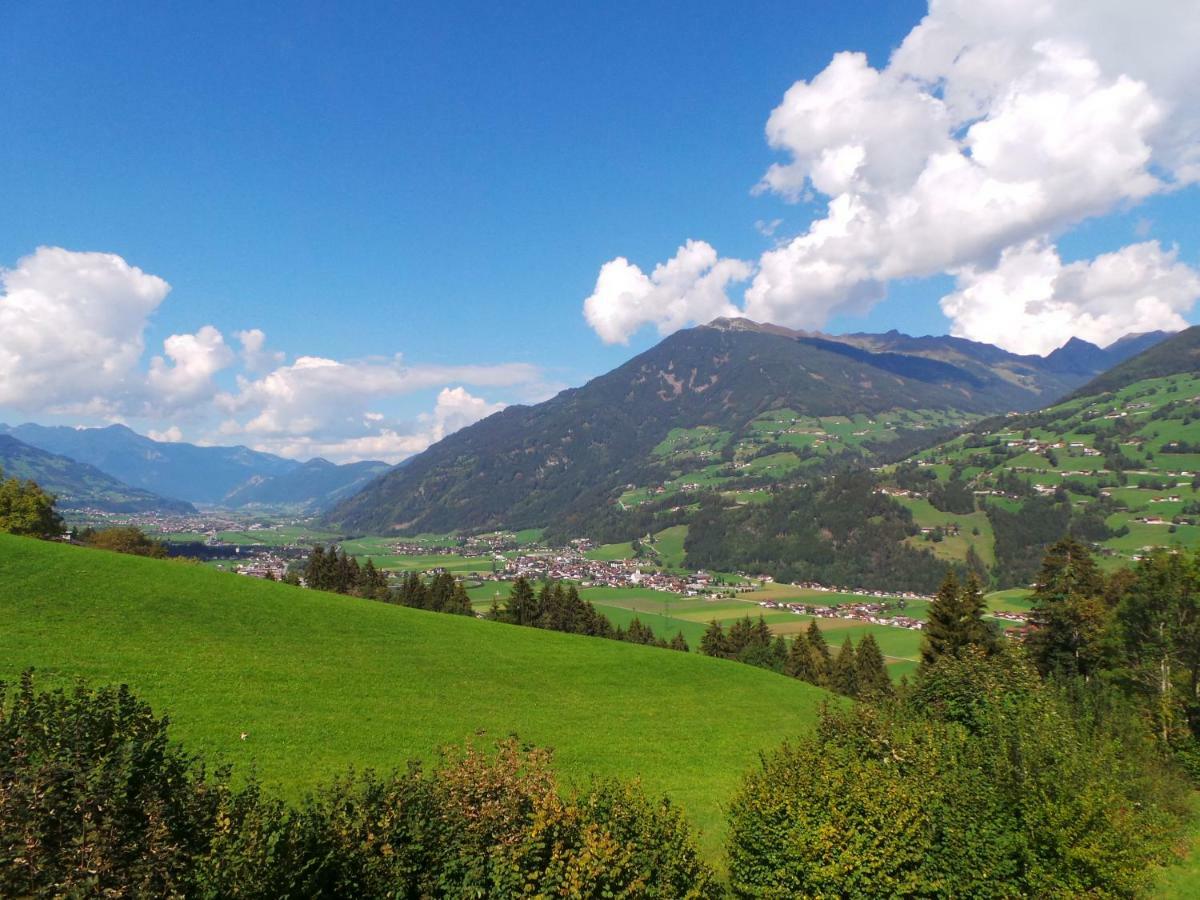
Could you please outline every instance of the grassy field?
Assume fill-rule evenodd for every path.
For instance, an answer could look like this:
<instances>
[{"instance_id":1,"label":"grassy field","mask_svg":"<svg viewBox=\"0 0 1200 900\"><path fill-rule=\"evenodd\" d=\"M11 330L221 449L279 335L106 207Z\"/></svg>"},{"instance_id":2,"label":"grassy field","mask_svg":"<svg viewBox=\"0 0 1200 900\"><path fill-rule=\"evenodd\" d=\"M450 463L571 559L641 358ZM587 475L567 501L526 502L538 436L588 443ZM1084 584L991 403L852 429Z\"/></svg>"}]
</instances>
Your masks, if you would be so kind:
<instances>
[{"instance_id":1,"label":"grassy field","mask_svg":"<svg viewBox=\"0 0 1200 900\"><path fill-rule=\"evenodd\" d=\"M717 862L724 828L722 808L757 754L810 727L825 693L806 684L734 662L431 613L269 583L173 562L142 559L0 535L0 677L11 678L33 665L43 686L82 678L95 684L125 682L173 720L173 734L193 749L214 753L244 769L254 765L265 780L292 798L350 765L387 769L483 730L496 738L516 732L524 739L555 749L558 769L568 779L594 774L641 778L649 790L671 795L703 831L702 847Z\"/></svg>"},{"instance_id":2,"label":"grassy field","mask_svg":"<svg viewBox=\"0 0 1200 900\"><path fill-rule=\"evenodd\" d=\"M1176 864L1163 868L1158 876L1154 896L1167 900L1193 900L1200 895L1200 792L1192 796L1192 806L1194 813L1190 829L1181 852L1186 855Z\"/></svg>"}]
</instances>

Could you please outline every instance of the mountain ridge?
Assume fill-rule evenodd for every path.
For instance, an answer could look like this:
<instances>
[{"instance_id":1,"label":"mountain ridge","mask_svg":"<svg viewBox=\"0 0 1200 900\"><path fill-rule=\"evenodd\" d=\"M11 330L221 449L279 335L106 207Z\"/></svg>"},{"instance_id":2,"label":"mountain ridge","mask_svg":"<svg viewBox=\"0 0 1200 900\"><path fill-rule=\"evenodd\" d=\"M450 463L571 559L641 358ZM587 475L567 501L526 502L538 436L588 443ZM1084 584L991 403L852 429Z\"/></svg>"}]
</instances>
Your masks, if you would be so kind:
<instances>
[{"instance_id":1,"label":"mountain ridge","mask_svg":"<svg viewBox=\"0 0 1200 900\"><path fill-rule=\"evenodd\" d=\"M537 527L559 520L581 520L612 505L619 486L654 481L664 468L652 453L673 429L710 429L731 439L706 451L711 456L729 452L730 442L770 410L787 410L799 416L824 417L883 414L891 410L949 411L962 418L1039 408L1068 393L1096 373L1059 373L1038 357L1022 357L997 348L955 338L912 338L902 334L829 336L737 319L716 319L713 323L679 331L609 372L536 406L512 406L449 436L336 506L327 519L351 529L384 533Z\"/></svg>"},{"instance_id":2,"label":"mountain ridge","mask_svg":"<svg viewBox=\"0 0 1200 900\"><path fill-rule=\"evenodd\" d=\"M110 477L144 491L207 506L283 506L313 511L325 508L388 467L385 462L367 461L341 466L318 458L305 463L241 446L201 446L189 443L157 441L119 424L96 428L26 424L15 426L0 425L0 435L7 434L29 446L91 466Z\"/></svg>"},{"instance_id":3,"label":"mountain ridge","mask_svg":"<svg viewBox=\"0 0 1200 900\"><path fill-rule=\"evenodd\" d=\"M179 514L193 514L197 511L191 503L166 497L126 484L90 465L32 446L8 434L0 433L0 468L5 476L35 481L43 488L56 496L56 504L63 509L95 509L115 513L133 513L156 512Z\"/></svg>"}]
</instances>

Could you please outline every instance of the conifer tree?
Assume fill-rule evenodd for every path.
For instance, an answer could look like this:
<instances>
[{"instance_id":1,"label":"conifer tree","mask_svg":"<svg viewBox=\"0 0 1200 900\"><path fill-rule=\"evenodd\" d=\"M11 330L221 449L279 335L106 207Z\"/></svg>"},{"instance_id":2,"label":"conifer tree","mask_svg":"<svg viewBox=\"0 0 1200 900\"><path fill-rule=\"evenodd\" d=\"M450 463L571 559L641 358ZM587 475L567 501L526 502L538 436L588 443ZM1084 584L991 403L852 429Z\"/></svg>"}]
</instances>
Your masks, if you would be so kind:
<instances>
[{"instance_id":1,"label":"conifer tree","mask_svg":"<svg viewBox=\"0 0 1200 900\"><path fill-rule=\"evenodd\" d=\"M752 643L754 638L754 626L748 615L731 623L726 639L726 654L732 658L739 658Z\"/></svg>"},{"instance_id":2,"label":"conifer tree","mask_svg":"<svg viewBox=\"0 0 1200 900\"><path fill-rule=\"evenodd\" d=\"M513 584L507 604L508 619L515 624L522 625L530 625L537 621L538 616L537 601L532 587L527 579L523 577L518 577Z\"/></svg>"},{"instance_id":3,"label":"conifer tree","mask_svg":"<svg viewBox=\"0 0 1200 900\"><path fill-rule=\"evenodd\" d=\"M880 699L891 696L893 692L892 684L886 669L886 662L876 639L869 633L860 640L855 655L856 680L859 697L869 699Z\"/></svg>"},{"instance_id":4,"label":"conifer tree","mask_svg":"<svg viewBox=\"0 0 1200 900\"><path fill-rule=\"evenodd\" d=\"M959 628L961 617L961 592L959 582L953 570L948 571L928 611L927 618L923 631L924 638L921 651L921 662L923 666L931 666L944 655L955 653L962 644Z\"/></svg>"},{"instance_id":5,"label":"conifer tree","mask_svg":"<svg viewBox=\"0 0 1200 900\"><path fill-rule=\"evenodd\" d=\"M847 635L832 664L829 687L836 692L851 697L858 696L858 688L854 646L851 640Z\"/></svg>"},{"instance_id":6,"label":"conifer tree","mask_svg":"<svg viewBox=\"0 0 1200 900\"><path fill-rule=\"evenodd\" d=\"M679 631L672 639L669 645L671 649L684 652L690 652L689 646L681 631Z\"/></svg>"},{"instance_id":7,"label":"conifer tree","mask_svg":"<svg viewBox=\"0 0 1200 900\"><path fill-rule=\"evenodd\" d=\"M701 639L700 650L702 654L714 657L729 657L729 646L727 637L721 624L714 619L710 623Z\"/></svg>"},{"instance_id":8,"label":"conifer tree","mask_svg":"<svg viewBox=\"0 0 1200 900\"><path fill-rule=\"evenodd\" d=\"M816 676L815 684L827 684L832 663L831 654L826 640L815 619L810 623L805 635L805 639L813 651L812 663Z\"/></svg>"},{"instance_id":9,"label":"conifer tree","mask_svg":"<svg viewBox=\"0 0 1200 900\"><path fill-rule=\"evenodd\" d=\"M455 591L452 606L452 612L462 615L474 616L475 613L465 586L461 581L457 581L455 587Z\"/></svg>"},{"instance_id":10,"label":"conifer tree","mask_svg":"<svg viewBox=\"0 0 1200 900\"><path fill-rule=\"evenodd\" d=\"M782 672L786 665L788 654L788 646L784 636L780 635L775 637L771 645L771 651L772 661L771 668L776 671Z\"/></svg>"},{"instance_id":11,"label":"conifer tree","mask_svg":"<svg viewBox=\"0 0 1200 900\"><path fill-rule=\"evenodd\" d=\"M317 543L310 552L305 567L305 584L310 588L316 590L328 590L327 559L323 546Z\"/></svg>"},{"instance_id":12,"label":"conifer tree","mask_svg":"<svg viewBox=\"0 0 1200 900\"><path fill-rule=\"evenodd\" d=\"M1048 548L1036 583L1029 623L1035 627L1025 643L1037 668L1044 675L1091 677L1104 661L1104 635L1109 619L1104 580L1087 546L1067 536Z\"/></svg>"},{"instance_id":13,"label":"conifer tree","mask_svg":"<svg viewBox=\"0 0 1200 900\"><path fill-rule=\"evenodd\" d=\"M784 674L812 684L820 684L822 679L816 661L816 652L807 639L802 636L798 636L792 642L784 668Z\"/></svg>"}]
</instances>

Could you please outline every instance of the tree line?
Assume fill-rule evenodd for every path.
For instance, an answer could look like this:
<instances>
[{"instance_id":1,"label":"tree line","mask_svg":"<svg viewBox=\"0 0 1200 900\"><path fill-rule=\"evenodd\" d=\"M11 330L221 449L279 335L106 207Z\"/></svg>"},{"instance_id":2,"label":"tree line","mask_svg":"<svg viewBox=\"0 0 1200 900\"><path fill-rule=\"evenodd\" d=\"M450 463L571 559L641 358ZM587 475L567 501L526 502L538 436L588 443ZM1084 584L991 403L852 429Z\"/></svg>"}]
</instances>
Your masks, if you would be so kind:
<instances>
[{"instance_id":1,"label":"tree line","mask_svg":"<svg viewBox=\"0 0 1200 900\"><path fill-rule=\"evenodd\" d=\"M761 572L784 582L814 581L872 589L901 589L929 593L936 589L946 565L928 551L908 546L905 539L920 533L908 509L877 490L879 481L868 471L852 471L774 494L766 503L729 509L718 497L704 498L691 520L685 544L687 566L694 569Z\"/></svg>"},{"instance_id":2,"label":"tree line","mask_svg":"<svg viewBox=\"0 0 1200 900\"><path fill-rule=\"evenodd\" d=\"M304 583L311 588L379 600L418 609L468 616L476 615L462 580L447 572L439 572L427 580L415 572L404 573L397 588L390 587L386 572L377 568L369 558L361 567L354 558L336 547L326 551L322 545L316 545L303 565ZM564 586L559 582L544 582L536 591L527 578L519 577L512 583L509 596L502 605L496 598L483 618L510 624L609 639L688 652L690 648L681 631L668 641L657 636L652 629L635 616L627 627L615 626L608 617L598 612L590 601L582 600L575 585Z\"/></svg>"},{"instance_id":3,"label":"tree line","mask_svg":"<svg viewBox=\"0 0 1200 900\"><path fill-rule=\"evenodd\" d=\"M718 620L711 621L701 640L700 652L709 656L733 660L767 669L823 687L848 697L877 700L892 696L893 687L881 649L873 635L865 634L856 648L848 635L835 656L815 620L810 623L805 633L794 638L790 643L782 636L773 636L761 614L755 622L748 615L730 624L728 631Z\"/></svg>"},{"instance_id":4,"label":"tree line","mask_svg":"<svg viewBox=\"0 0 1200 900\"><path fill-rule=\"evenodd\" d=\"M690 648L680 630L670 641L659 637L635 615L627 627L614 626L609 618L596 610L592 603L581 598L574 584L564 587L561 582L544 582L536 592L528 579L519 576L513 583L508 597L503 606L495 598L485 618L511 624L603 638L687 652Z\"/></svg>"}]
</instances>

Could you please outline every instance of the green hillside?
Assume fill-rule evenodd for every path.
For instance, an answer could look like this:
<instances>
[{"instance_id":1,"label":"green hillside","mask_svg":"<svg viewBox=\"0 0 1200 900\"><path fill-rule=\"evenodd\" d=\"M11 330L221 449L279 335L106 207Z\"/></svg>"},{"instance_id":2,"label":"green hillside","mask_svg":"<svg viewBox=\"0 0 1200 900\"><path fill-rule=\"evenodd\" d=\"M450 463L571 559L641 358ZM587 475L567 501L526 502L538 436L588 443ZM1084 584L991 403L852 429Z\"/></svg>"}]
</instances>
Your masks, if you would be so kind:
<instances>
[{"instance_id":1,"label":"green hillside","mask_svg":"<svg viewBox=\"0 0 1200 900\"><path fill-rule=\"evenodd\" d=\"M387 769L483 730L495 738L515 732L528 741L555 748L558 769L571 779L595 774L641 777L650 790L670 794L704 832L703 845L716 859L723 827L721 808L759 752L809 727L827 694L808 685L744 665L699 656L430 613L229 575L186 564L116 555L0 534L0 676L11 678L30 665L38 668L42 684L82 677L93 683L127 682L145 699L172 717L174 735L190 747L215 752L244 769L254 764L265 780L292 796L350 765Z\"/></svg>"},{"instance_id":2,"label":"green hillside","mask_svg":"<svg viewBox=\"0 0 1200 900\"><path fill-rule=\"evenodd\" d=\"M545 526L554 539L619 530L618 541L680 523L656 514L680 505L673 495L712 487L750 503L749 489L823 467L836 457L885 454L893 460L932 442L932 435L980 416L1045 405L1095 373L1069 378L1045 369L1044 361L952 339L908 340L900 353L890 348L903 336L879 336L879 351L741 320L718 320L707 326L681 330L612 371L536 406L513 406L457 432L373 482L330 512L330 521L352 531L386 534Z\"/></svg>"},{"instance_id":3,"label":"green hillside","mask_svg":"<svg viewBox=\"0 0 1200 900\"><path fill-rule=\"evenodd\" d=\"M1163 545L1199 546L1200 537L1200 374L1184 372L1133 381L1114 390L1076 397L1034 414L982 421L959 437L923 452L885 474L888 487L911 512L924 533L909 540L916 546L932 548L941 558L964 560L970 547L1006 586L1026 583L1040 558L1043 545L1069 531L1096 546L1107 566L1128 565L1148 548ZM1137 358L1153 363L1167 343ZM1194 364L1181 356L1175 364Z\"/></svg>"},{"instance_id":4,"label":"green hillside","mask_svg":"<svg viewBox=\"0 0 1200 900\"><path fill-rule=\"evenodd\" d=\"M7 434L0 433L0 471L5 476L35 481L43 488L56 496L58 506L62 509L77 509L88 508L120 513L159 512L178 514L193 514L197 511L190 503L171 499L126 484L90 465L31 446Z\"/></svg>"}]
</instances>

